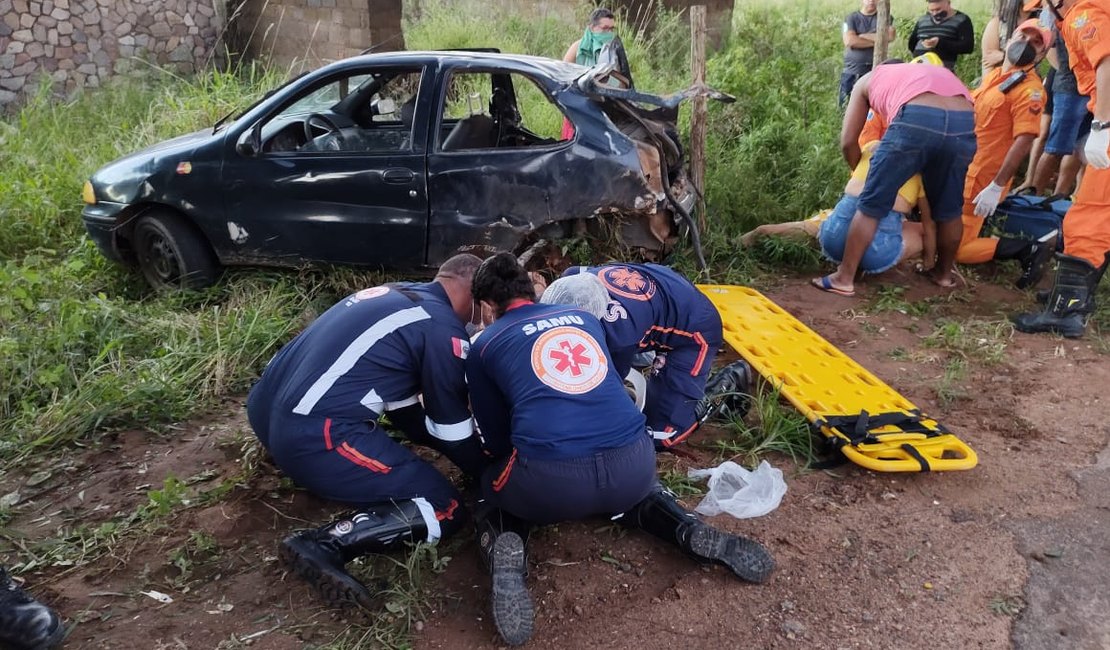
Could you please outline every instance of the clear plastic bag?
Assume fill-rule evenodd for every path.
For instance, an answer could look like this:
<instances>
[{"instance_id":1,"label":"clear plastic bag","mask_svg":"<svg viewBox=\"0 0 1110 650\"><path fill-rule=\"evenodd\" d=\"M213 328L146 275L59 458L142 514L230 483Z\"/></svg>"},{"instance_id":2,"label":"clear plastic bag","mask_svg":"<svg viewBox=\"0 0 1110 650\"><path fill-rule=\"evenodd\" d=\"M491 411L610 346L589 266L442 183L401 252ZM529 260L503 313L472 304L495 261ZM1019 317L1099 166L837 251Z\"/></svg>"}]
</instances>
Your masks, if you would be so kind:
<instances>
[{"instance_id":1,"label":"clear plastic bag","mask_svg":"<svg viewBox=\"0 0 1110 650\"><path fill-rule=\"evenodd\" d=\"M778 507L787 489L781 470L774 468L765 460L753 472L732 461L726 461L717 467L709 469L688 469L688 477L695 479L708 478L708 493L694 510L699 514L710 516L727 513L737 518L750 518L765 515Z\"/></svg>"}]
</instances>

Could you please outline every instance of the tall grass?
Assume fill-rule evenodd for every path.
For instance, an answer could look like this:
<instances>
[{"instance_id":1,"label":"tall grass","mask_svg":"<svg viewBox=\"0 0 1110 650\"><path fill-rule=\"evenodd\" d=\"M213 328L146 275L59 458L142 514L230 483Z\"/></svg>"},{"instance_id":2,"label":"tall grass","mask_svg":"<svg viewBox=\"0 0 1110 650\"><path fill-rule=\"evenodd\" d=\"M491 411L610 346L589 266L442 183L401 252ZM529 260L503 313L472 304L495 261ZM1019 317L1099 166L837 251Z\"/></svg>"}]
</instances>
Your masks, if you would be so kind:
<instances>
[{"instance_id":1,"label":"tall grass","mask_svg":"<svg viewBox=\"0 0 1110 650\"><path fill-rule=\"evenodd\" d=\"M58 102L45 86L15 115L0 122L0 320L0 461L116 427L147 426L187 417L226 395L242 395L270 355L314 314L349 289L374 282L375 277L351 271L316 271L299 274L232 272L220 286L202 293L165 297L150 296L134 276L106 262L84 236L79 217L81 183L95 168L124 154L168 137L211 126L218 118L280 84L280 75L246 65L231 72L209 71L187 79L153 68L144 80L118 83ZM841 58L839 22L853 7L828 0L737 5L728 44L708 60L708 83L737 96L735 105L711 105L708 140L709 166L705 190L712 217L706 252L719 281L744 281L763 263L809 263L804 253L779 248L758 259L737 250L732 237L758 223L800 218L833 204L848 173L836 148L840 117L834 102ZM589 7L585 2L571 15L528 16L510 10L501 13L493 33L483 3L472 0L423 0L418 17L406 25L406 41L412 50L498 45L503 51L559 57L581 32ZM652 36L622 32L638 88L668 93L689 85L689 29L685 15L662 12ZM893 53L903 55L910 22L925 8L915 0L896 0L899 34ZM987 0L977 0L968 10L979 28L985 23ZM974 76L975 54L960 65L965 79ZM533 93L526 102L547 101Z\"/></svg>"}]
</instances>

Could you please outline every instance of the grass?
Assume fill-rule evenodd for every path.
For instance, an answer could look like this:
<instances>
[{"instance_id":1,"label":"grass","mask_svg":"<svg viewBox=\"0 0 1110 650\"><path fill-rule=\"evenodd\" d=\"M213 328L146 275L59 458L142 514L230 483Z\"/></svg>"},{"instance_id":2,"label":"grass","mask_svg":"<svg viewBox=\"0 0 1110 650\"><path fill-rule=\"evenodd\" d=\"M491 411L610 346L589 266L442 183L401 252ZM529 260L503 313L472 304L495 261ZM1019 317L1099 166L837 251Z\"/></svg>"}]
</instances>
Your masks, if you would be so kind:
<instances>
[{"instance_id":1,"label":"grass","mask_svg":"<svg viewBox=\"0 0 1110 650\"><path fill-rule=\"evenodd\" d=\"M787 455L799 467L807 466L816 459L819 450L816 446L814 436L805 417L782 401L779 390L762 385L753 397L751 409L745 420L734 418L728 424L728 436L715 442L713 446L722 460L733 460L748 467L754 467L763 456L773 452ZM752 426L746 421L755 421Z\"/></svg>"},{"instance_id":2,"label":"grass","mask_svg":"<svg viewBox=\"0 0 1110 650\"><path fill-rule=\"evenodd\" d=\"M1013 325L1007 321L989 321L971 318L960 320L941 319L936 325L935 329L923 340L926 347L940 348L960 358L981 363L993 364L1004 360L1006 349L1014 333Z\"/></svg>"}]
</instances>

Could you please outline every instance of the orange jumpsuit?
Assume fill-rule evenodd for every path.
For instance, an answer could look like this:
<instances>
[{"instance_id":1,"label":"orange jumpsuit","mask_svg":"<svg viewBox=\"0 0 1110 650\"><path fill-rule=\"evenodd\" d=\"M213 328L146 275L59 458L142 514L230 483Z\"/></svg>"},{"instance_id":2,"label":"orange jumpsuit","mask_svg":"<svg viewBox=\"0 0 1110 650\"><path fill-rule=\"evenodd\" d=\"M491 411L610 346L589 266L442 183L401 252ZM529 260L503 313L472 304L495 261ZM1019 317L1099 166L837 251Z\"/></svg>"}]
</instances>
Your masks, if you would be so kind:
<instances>
[{"instance_id":1,"label":"orange jumpsuit","mask_svg":"<svg viewBox=\"0 0 1110 650\"><path fill-rule=\"evenodd\" d=\"M886 120L873 109L869 109L865 124L858 139L858 143L862 150L869 142L880 140L885 133L887 126Z\"/></svg>"},{"instance_id":2,"label":"orange jumpsuit","mask_svg":"<svg viewBox=\"0 0 1110 650\"><path fill-rule=\"evenodd\" d=\"M1105 254L1110 250L1110 169L1096 169L1088 165L1073 203L1064 220L1064 254L1084 259L1096 267L1102 266ZM1096 67L1110 56L1110 3L1106 0L1081 0L1067 9L1060 27L1077 81L1079 92L1090 96L1089 109L1094 112L1098 99L1096 85Z\"/></svg>"},{"instance_id":3,"label":"orange jumpsuit","mask_svg":"<svg viewBox=\"0 0 1110 650\"><path fill-rule=\"evenodd\" d=\"M963 233L956 260L960 263L971 264L984 262L993 258L998 240L993 238L981 238L980 233L985 218L974 215L974 198L994 180L1016 138L1024 134L1038 136L1045 98L1042 81L1032 69L1028 69L1024 78L1004 93L999 86L1021 69L1012 69L1005 72L998 66L985 74L979 87L973 91L975 118L975 129L978 147L967 173L964 192ZM1003 196L1007 193L1010 183L1009 179L1004 187Z\"/></svg>"}]
</instances>

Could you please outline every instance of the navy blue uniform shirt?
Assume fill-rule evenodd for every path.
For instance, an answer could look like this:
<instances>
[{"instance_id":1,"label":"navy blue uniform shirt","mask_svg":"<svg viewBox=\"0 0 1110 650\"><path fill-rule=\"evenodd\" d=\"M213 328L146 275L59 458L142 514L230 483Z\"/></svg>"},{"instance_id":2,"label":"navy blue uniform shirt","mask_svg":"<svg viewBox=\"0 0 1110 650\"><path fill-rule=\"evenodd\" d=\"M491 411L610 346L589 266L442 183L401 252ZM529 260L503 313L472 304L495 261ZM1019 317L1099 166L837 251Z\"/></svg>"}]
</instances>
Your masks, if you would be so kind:
<instances>
[{"instance_id":1,"label":"navy blue uniform shirt","mask_svg":"<svg viewBox=\"0 0 1110 650\"><path fill-rule=\"evenodd\" d=\"M495 456L505 456L515 447L523 458L552 459L576 458L602 450L625 446L634 442L637 436L646 436L645 419L629 397L605 347L604 334L597 318L570 306L526 303L511 309L483 331L474 343L465 367L474 414L486 446Z\"/></svg>"},{"instance_id":2,"label":"navy blue uniform shirt","mask_svg":"<svg viewBox=\"0 0 1110 650\"><path fill-rule=\"evenodd\" d=\"M608 348L613 358L617 374L621 377L627 376L636 354L647 351L664 352L683 347L707 348L702 332L708 319L712 322L716 311L712 304L689 280L670 268L654 264L612 264L598 267L570 267L563 276L584 272L596 275L608 291L611 301L602 321ZM715 350L708 350L704 363L711 363ZM716 327L716 337L720 337L720 323Z\"/></svg>"},{"instance_id":3,"label":"navy blue uniform shirt","mask_svg":"<svg viewBox=\"0 0 1110 650\"><path fill-rule=\"evenodd\" d=\"M424 284L402 284L370 288L358 292L333 306L273 357L258 386L270 396L270 412L314 415L341 420L376 420L383 412L416 403L422 393L428 432L445 441L459 441L472 434L464 372L464 360L469 347L469 340L442 286L435 282Z\"/></svg>"}]
</instances>

